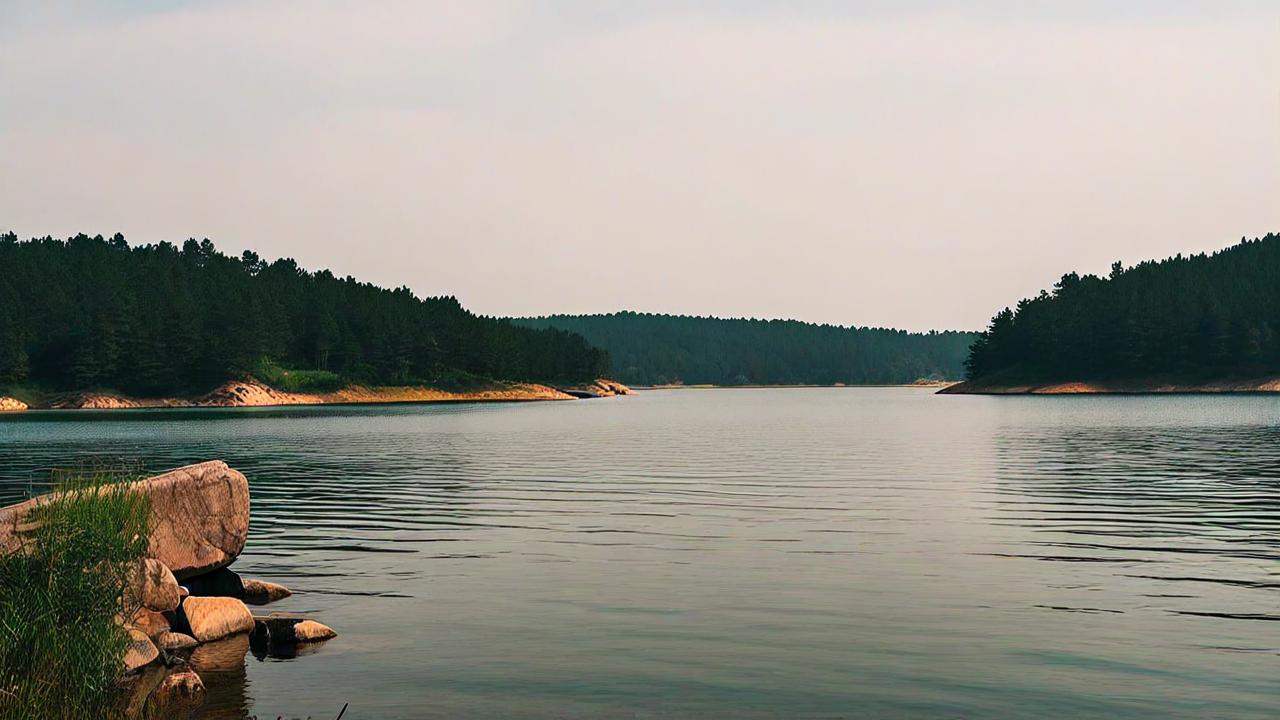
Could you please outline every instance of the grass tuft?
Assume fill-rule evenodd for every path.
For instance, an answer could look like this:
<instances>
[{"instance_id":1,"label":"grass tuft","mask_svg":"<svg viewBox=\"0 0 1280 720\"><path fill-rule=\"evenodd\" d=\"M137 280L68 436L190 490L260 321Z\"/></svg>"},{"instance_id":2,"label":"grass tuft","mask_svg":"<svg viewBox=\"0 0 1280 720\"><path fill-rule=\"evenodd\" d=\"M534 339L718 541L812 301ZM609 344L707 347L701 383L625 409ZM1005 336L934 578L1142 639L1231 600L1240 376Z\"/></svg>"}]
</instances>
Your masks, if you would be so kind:
<instances>
[{"instance_id":1,"label":"grass tuft","mask_svg":"<svg viewBox=\"0 0 1280 720\"><path fill-rule=\"evenodd\" d=\"M0 556L0 719L67 720L74 718L110 718L118 716L123 656L131 641L117 621L117 615L131 610L120 605L130 566L146 554L149 500L123 483L136 477L98 470L54 474L54 498L31 513L26 552Z\"/></svg>"}]
</instances>

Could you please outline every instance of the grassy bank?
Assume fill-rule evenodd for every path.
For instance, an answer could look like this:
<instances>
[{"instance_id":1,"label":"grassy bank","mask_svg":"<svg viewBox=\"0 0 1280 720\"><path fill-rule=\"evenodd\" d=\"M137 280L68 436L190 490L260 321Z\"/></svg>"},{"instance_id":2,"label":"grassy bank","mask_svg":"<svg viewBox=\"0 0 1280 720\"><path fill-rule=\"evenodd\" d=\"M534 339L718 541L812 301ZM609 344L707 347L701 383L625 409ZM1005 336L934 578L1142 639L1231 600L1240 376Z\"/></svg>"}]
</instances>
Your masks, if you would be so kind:
<instances>
[{"instance_id":1,"label":"grassy bank","mask_svg":"<svg viewBox=\"0 0 1280 720\"><path fill-rule=\"evenodd\" d=\"M146 553L148 505L146 497L130 491L123 481L131 478L112 473L72 473L55 478L55 499L32 512L26 552L0 556L0 719L66 720L72 719L116 717L123 656L131 640L117 621L129 565Z\"/></svg>"}]
</instances>

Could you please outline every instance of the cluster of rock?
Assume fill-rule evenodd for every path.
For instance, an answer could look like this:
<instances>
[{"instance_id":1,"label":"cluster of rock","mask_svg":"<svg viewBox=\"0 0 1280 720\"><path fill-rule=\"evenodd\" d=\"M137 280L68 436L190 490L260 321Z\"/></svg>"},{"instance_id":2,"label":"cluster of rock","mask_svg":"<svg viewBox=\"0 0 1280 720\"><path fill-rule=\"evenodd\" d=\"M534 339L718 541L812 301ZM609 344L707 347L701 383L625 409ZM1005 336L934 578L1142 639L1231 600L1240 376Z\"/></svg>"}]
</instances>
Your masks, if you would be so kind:
<instances>
[{"instance_id":1,"label":"cluster of rock","mask_svg":"<svg viewBox=\"0 0 1280 720\"><path fill-rule=\"evenodd\" d=\"M177 469L133 484L132 488L147 495L150 502L148 555L128 571L119 620L133 640L122 661L129 675L136 677L128 710L162 718L185 706L199 705L205 689L198 672L202 646L240 635L265 648L277 648L329 639L337 634L324 625L293 614L254 615L246 605L263 605L291 596L283 585L244 578L227 568L243 550L249 526L249 496L247 478L218 460ZM46 495L0 510L0 552L20 552L28 539L30 511L52 498ZM250 642L238 646L241 659Z\"/></svg>"},{"instance_id":2,"label":"cluster of rock","mask_svg":"<svg viewBox=\"0 0 1280 720\"><path fill-rule=\"evenodd\" d=\"M604 378L599 378L589 383L579 385L557 388L565 393L579 399L608 397L633 394L632 390L621 383Z\"/></svg>"}]
</instances>

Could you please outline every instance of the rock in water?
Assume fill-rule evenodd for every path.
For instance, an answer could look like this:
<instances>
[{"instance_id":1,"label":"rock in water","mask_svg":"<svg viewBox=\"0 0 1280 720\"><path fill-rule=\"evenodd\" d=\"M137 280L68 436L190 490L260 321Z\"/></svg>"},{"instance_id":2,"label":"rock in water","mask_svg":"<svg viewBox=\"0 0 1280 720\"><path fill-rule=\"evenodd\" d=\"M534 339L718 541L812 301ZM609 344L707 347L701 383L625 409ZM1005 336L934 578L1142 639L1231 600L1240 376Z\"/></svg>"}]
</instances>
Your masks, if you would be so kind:
<instances>
[{"instance_id":1,"label":"rock in water","mask_svg":"<svg viewBox=\"0 0 1280 720\"><path fill-rule=\"evenodd\" d=\"M154 642L160 649L169 651L189 649L198 645L198 641L194 638L186 634L175 632L164 632L155 638Z\"/></svg>"},{"instance_id":2,"label":"rock in water","mask_svg":"<svg viewBox=\"0 0 1280 720\"><path fill-rule=\"evenodd\" d=\"M185 671L169 675L153 690L147 702L148 717L172 717L184 710L189 710L199 706L204 701L205 687L200 677L195 672Z\"/></svg>"},{"instance_id":3,"label":"rock in water","mask_svg":"<svg viewBox=\"0 0 1280 720\"><path fill-rule=\"evenodd\" d=\"M28 410L27 404L14 398L6 396L0 396L0 412L14 412Z\"/></svg>"},{"instance_id":4,"label":"rock in water","mask_svg":"<svg viewBox=\"0 0 1280 720\"><path fill-rule=\"evenodd\" d=\"M231 635L250 632L254 627L254 620L250 612L243 602L235 598L190 596L183 601L180 611L192 636L201 642L207 642Z\"/></svg>"},{"instance_id":5,"label":"rock in water","mask_svg":"<svg viewBox=\"0 0 1280 720\"><path fill-rule=\"evenodd\" d=\"M320 641L336 637L337 633L330 628L320 623L309 620L304 620L293 626L293 631L297 642L302 643Z\"/></svg>"},{"instance_id":6,"label":"rock in water","mask_svg":"<svg viewBox=\"0 0 1280 720\"><path fill-rule=\"evenodd\" d=\"M189 596L204 597L231 597L243 600L245 593L245 585L238 574L227 568L220 568L211 572L188 578L183 581L183 587L187 588Z\"/></svg>"},{"instance_id":7,"label":"rock in water","mask_svg":"<svg viewBox=\"0 0 1280 720\"><path fill-rule=\"evenodd\" d=\"M177 469L134 484L149 496L151 503L151 529L148 555L161 561L180 580L224 567L232 562L243 550L249 526L249 494L247 478L221 461L211 461Z\"/></svg>"},{"instance_id":8,"label":"rock in water","mask_svg":"<svg viewBox=\"0 0 1280 720\"><path fill-rule=\"evenodd\" d=\"M292 596L291 591L282 585L270 582L252 579L243 580L243 600L247 603L257 605L263 605Z\"/></svg>"},{"instance_id":9,"label":"rock in water","mask_svg":"<svg viewBox=\"0 0 1280 720\"><path fill-rule=\"evenodd\" d=\"M147 495L151 504L149 520L151 530L148 555L166 565L178 580L206 573L230 564L243 549L249 526L249 500L248 483L244 475L230 468L223 461L211 461L180 468L158 476L136 482L131 486ZM15 552L23 547L26 516L35 508L50 501L53 495L44 495L25 502L0 509L0 552Z\"/></svg>"},{"instance_id":10,"label":"rock in water","mask_svg":"<svg viewBox=\"0 0 1280 720\"><path fill-rule=\"evenodd\" d=\"M123 661L126 671L131 672L149 664L158 658L159 653L156 647L145 633L135 628L129 628L131 643L126 651Z\"/></svg>"},{"instance_id":11,"label":"rock in water","mask_svg":"<svg viewBox=\"0 0 1280 720\"><path fill-rule=\"evenodd\" d=\"M168 612L176 609L180 601L180 588L171 571L161 562L152 558L147 558L138 562L130 572L126 588L126 607L142 607L159 612Z\"/></svg>"}]
</instances>

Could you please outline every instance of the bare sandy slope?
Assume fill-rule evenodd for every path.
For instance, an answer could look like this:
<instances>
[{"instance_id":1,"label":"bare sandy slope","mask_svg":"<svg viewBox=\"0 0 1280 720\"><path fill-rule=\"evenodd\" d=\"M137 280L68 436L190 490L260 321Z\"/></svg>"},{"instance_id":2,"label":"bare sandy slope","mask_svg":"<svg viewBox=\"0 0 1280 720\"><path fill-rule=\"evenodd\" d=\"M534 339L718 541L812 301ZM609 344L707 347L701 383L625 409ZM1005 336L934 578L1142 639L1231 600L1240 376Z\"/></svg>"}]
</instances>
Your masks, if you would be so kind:
<instances>
[{"instance_id":1,"label":"bare sandy slope","mask_svg":"<svg viewBox=\"0 0 1280 720\"><path fill-rule=\"evenodd\" d=\"M1041 395L1090 394L1203 393L1280 392L1280 377L1239 380L1223 380L1204 383L1187 384L1154 380L1148 382L1140 381L1108 382L1066 382L1036 385L1028 384L1005 384L976 381L967 381L941 389L938 394Z\"/></svg>"},{"instance_id":2,"label":"bare sandy slope","mask_svg":"<svg viewBox=\"0 0 1280 720\"><path fill-rule=\"evenodd\" d=\"M95 393L68 393L52 397L41 409L116 409L174 407L248 407L331 404L465 402L491 402L573 400L575 396L549 386L529 383L499 383L487 388L458 392L426 387L369 387L352 385L333 392L321 393L293 393L281 391L250 378L245 380L228 382L205 395L193 398L131 398L118 395ZM626 392L625 387L602 379L590 387L603 383ZM608 394L625 394L621 392L602 392L601 396Z\"/></svg>"}]
</instances>

